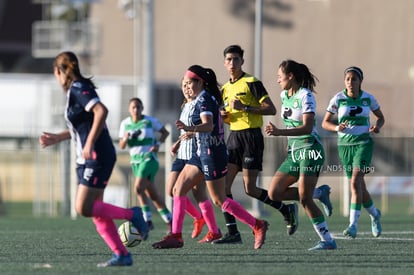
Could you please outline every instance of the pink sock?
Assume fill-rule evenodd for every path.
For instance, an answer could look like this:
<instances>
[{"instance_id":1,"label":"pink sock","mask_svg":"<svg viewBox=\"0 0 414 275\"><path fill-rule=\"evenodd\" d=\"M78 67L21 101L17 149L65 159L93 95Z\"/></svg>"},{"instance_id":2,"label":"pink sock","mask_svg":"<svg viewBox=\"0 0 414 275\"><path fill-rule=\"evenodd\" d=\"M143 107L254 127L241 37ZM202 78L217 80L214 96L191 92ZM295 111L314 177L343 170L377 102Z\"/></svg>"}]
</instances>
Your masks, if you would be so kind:
<instances>
[{"instance_id":1,"label":"pink sock","mask_svg":"<svg viewBox=\"0 0 414 275\"><path fill-rule=\"evenodd\" d=\"M96 229L99 234L112 251L114 254L121 255L127 255L128 253L127 249L125 247L119 237L115 223L110 219L103 218L97 217L93 217L92 219L96 227Z\"/></svg>"},{"instance_id":2,"label":"pink sock","mask_svg":"<svg viewBox=\"0 0 414 275\"><path fill-rule=\"evenodd\" d=\"M190 197L186 196L187 206L186 205L186 210L187 214L188 214L194 219L198 219L202 218L202 215L198 209L197 209L189 198Z\"/></svg>"},{"instance_id":3,"label":"pink sock","mask_svg":"<svg viewBox=\"0 0 414 275\"><path fill-rule=\"evenodd\" d=\"M186 198L187 200L187 196L174 196L173 199L173 216L172 233L176 234L177 233L182 233L182 229L184 221L186 205L187 203Z\"/></svg>"},{"instance_id":4,"label":"pink sock","mask_svg":"<svg viewBox=\"0 0 414 275\"><path fill-rule=\"evenodd\" d=\"M133 215L133 211L130 209L128 209L112 205L99 200L96 200L93 206L92 213L92 217L97 217L109 219L113 220L114 219L122 219L129 220L131 219Z\"/></svg>"},{"instance_id":5,"label":"pink sock","mask_svg":"<svg viewBox=\"0 0 414 275\"><path fill-rule=\"evenodd\" d=\"M200 201L199 206L202 212L203 217L210 232L216 233L220 232L219 231L215 217L214 210L212 204L210 200L205 200L207 201L201 202Z\"/></svg>"},{"instance_id":6,"label":"pink sock","mask_svg":"<svg viewBox=\"0 0 414 275\"><path fill-rule=\"evenodd\" d=\"M254 217L245 210L242 205L241 205L237 202L229 198L227 198L222 205L222 211L227 212L231 214L238 219L244 223L248 225L253 229L256 224L256 218Z\"/></svg>"}]
</instances>

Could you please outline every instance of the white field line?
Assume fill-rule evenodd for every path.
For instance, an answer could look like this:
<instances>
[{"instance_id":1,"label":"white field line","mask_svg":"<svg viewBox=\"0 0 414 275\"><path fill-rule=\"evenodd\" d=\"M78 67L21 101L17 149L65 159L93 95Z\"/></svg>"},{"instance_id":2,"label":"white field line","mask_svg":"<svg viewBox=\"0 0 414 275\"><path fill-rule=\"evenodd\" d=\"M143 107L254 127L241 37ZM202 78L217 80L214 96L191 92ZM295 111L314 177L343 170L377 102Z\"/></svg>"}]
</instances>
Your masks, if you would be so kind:
<instances>
[{"instance_id":1,"label":"white field line","mask_svg":"<svg viewBox=\"0 0 414 275\"><path fill-rule=\"evenodd\" d=\"M371 232L358 232L357 235L356 239L367 239L373 240L371 239L384 240L407 241L414 241L414 231L385 231L387 232L382 232L380 237L376 238L373 237ZM333 232L331 233L335 239L351 239L351 238L343 236L344 235L340 232ZM410 235L412 236L407 236L405 237L401 235L403 235ZM396 237L391 237L394 236Z\"/></svg>"}]
</instances>

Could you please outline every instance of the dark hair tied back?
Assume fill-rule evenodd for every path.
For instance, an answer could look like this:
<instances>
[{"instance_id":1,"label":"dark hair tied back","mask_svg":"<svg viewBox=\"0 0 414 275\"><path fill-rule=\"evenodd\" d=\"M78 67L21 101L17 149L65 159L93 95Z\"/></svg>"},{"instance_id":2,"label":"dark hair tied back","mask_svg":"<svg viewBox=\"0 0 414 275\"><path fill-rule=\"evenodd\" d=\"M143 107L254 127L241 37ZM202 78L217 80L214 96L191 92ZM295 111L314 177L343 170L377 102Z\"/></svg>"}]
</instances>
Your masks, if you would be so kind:
<instances>
[{"instance_id":1,"label":"dark hair tied back","mask_svg":"<svg viewBox=\"0 0 414 275\"><path fill-rule=\"evenodd\" d=\"M279 68L281 68L283 72L287 74L292 73L297 83L302 87L304 87L314 92L314 87L316 86L316 82L318 79L311 73L309 69L305 64L299 63L293 60L284 60L279 66Z\"/></svg>"},{"instance_id":2,"label":"dark hair tied back","mask_svg":"<svg viewBox=\"0 0 414 275\"><path fill-rule=\"evenodd\" d=\"M188 70L194 73L204 80L204 86L207 91L214 96L220 106L221 106L223 102L222 98L221 93L215 72L210 68L205 68L199 65L193 65L188 68Z\"/></svg>"}]
</instances>

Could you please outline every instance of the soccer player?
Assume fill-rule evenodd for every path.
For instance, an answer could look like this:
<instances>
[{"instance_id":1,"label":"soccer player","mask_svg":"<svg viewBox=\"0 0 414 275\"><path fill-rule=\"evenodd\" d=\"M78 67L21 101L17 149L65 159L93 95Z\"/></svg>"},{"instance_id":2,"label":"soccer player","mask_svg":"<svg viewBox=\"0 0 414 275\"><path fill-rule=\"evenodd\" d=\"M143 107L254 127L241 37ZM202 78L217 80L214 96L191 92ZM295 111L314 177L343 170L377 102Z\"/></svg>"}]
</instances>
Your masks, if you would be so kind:
<instances>
[{"instance_id":1,"label":"soccer player","mask_svg":"<svg viewBox=\"0 0 414 275\"><path fill-rule=\"evenodd\" d=\"M195 145L195 136L193 133L180 130L180 135L177 141L173 144L170 153L177 157L172 164L171 170L167 182L167 191L170 196L173 197L173 189L180 173L192 155L193 149ZM180 117L179 119L187 125L191 125L191 117L194 111L195 99L194 95L186 88L182 80L182 90L184 97L184 102L182 106ZM194 219L193 224L192 238L197 238L201 233L204 225L206 221L203 217L203 215L194 205L191 200L187 196L186 209L186 213L190 215ZM192 193L204 215L208 215L208 211L213 211L213 207L211 202L207 197L205 184L203 180L201 183L192 188ZM217 225L209 225L209 232L200 242L209 241L211 236L215 230L214 226L218 229ZM206 236L210 233L210 237Z\"/></svg>"},{"instance_id":2,"label":"soccer player","mask_svg":"<svg viewBox=\"0 0 414 275\"><path fill-rule=\"evenodd\" d=\"M221 95L214 70L204 68L198 65L193 65L186 72L184 78L185 87L196 96L195 103L195 108L191 120L191 125L187 125L183 122L179 120L175 123L178 129L195 133L197 147L191 158L184 167L179 176L174 189L173 227L171 235L165 236L163 240L153 244L153 248L176 248L183 247L184 243L182 237L182 228L186 206L186 193L203 179L205 180L210 196L214 203L224 211L230 213L248 225L253 231L255 238L254 250L261 248L265 240L268 225L267 221L256 219L251 215L238 203L230 198L226 197L225 190L225 176L227 172L227 159L228 161L227 148L224 139L224 131L219 108L222 102Z\"/></svg>"},{"instance_id":3,"label":"soccer player","mask_svg":"<svg viewBox=\"0 0 414 275\"><path fill-rule=\"evenodd\" d=\"M361 89L361 85L363 80L363 73L360 68L352 66L346 69L344 73L344 79L345 89L334 95L330 101L322 123L322 127L327 130L337 132L338 136L338 148L339 156L347 176L350 181L351 197L349 224L348 228L343 231L344 235L351 238L355 238L357 234L358 222L362 206L366 209L369 214L371 219L372 234L375 238L381 235L381 227L380 220L381 214L380 210L376 208L368 190L367 191L364 175L370 172L370 168L374 143L371 137L371 133L379 133L381 128L384 124L385 120L379 104L374 96ZM370 125L370 115L371 111L375 115L376 121L374 125ZM333 122L334 115L337 115L338 124Z\"/></svg>"},{"instance_id":4,"label":"soccer player","mask_svg":"<svg viewBox=\"0 0 414 275\"><path fill-rule=\"evenodd\" d=\"M285 204L281 202L271 200L268 196L267 190L256 186L257 178L262 168L264 145L264 140L261 128L263 124L263 115L276 115L276 109L265 88L260 80L253 76L243 71L242 66L244 62L244 50L238 45L230 45L224 49L224 65L230 76L229 81L223 85L222 89L224 104L224 109L222 115L224 119L230 126L230 132L227 143L229 154L228 172L226 178L226 195L232 199L231 187L237 174L241 171L243 176L244 188L246 194L263 202L279 210L284 217L287 228L288 235L294 234L298 226L297 211L297 204ZM242 241L235 219L231 214L223 212L228 231L223 238L213 242L216 244L222 244L241 243ZM332 208L329 198L329 187L325 186L319 190L319 197L325 204Z\"/></svg>"},{"instance_id":5,"label":"soccer player","mask_svg":"<svg viewBox=\"0 0 414 275\"><path fill-rule=\"evenodd\" d=\"M55 59L53 66L56 79L63 89L67 99L65 117L68 129L56 134L45 132L39 137L39 143L43 148L71 138L75 142L78 184L75 201L75 208L78 214L87 217L91 217L96 227L97 232L101 236L113 253L112 258L106 262L98 264L98 267L119 266L128 266L133 264L131 255L126 249L119 236L113 219L125 219L131 221L141 234L144 241L148 236L148 228L142 216L141 208L137 207L129 209L119 207L103 202L103 195L116 161L116 155L113 143L105 124L108 111L97 95L94 84L90 78L85 78L80 71L78 59L73 52L61 52Z\"/></svg>"},{"instance_id":6,"label":"soccer player","mask_svg":"<svg viewBox=\"0 0 414 275\"><path fill-rule=\"evenodd\" d=\"M317 245L308 250L319 250L336 249L336 243L329 231L323 214L313 200L313 195L324 160L324 150L315 126L316 102L313 92L316 82L316 78L309 70L307 66L292 60L285 60L279 66L277 74L277 80L282 90L280 95L282 101L281 114L282 120L286 128L280 129L270 122L266 125L265 130L266 134L270 136L286 136L288 140L288 154L286 158L274 175L270 184L268 192L271 199L275 201L290 200L299 200L311 221L316 232L321 239ZM297 182L297 187L290 186Z\"/></svg>"},{"instance_id":7,"label":"soccer player","mask_svg":"<svg viewBox=\"0 0 414 275\"><path fill-rule=\"evenodd\" d=\"M151 219L152 215L148 197L151 199L159 214L168 227L168 231L171 232L171 223L172 215L166 206L164 201L160 195L154 182L156 174L159 168L159 163L157 155L160 146L165 140L168 137L169 133L161 122L154 117L142 114L144 107L142 101L135 97L130 99L129 104L129 110L130 116L124 119L121 123L119 131L119 145L121 149L129 148L131 168L135 177L134 190L137 196L143 212L144 218L147 223L151 231L154 227ZM156 136L157 132L161 133L158 142Z\"/></svg>"}]
</instances>

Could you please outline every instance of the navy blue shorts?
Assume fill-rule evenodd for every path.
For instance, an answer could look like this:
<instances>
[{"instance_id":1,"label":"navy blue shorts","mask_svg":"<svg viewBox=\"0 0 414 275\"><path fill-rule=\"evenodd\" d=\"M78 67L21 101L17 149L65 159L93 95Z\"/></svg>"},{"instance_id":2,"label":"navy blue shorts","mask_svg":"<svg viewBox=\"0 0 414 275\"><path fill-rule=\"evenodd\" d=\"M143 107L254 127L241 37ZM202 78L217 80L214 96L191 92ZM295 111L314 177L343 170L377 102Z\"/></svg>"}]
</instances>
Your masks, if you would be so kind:
<instances>
[{"instance_id":1,"label":"navy blue shorts","mask_svg":"<svg viewBox=\"0 0 414 275\"><path fill-rule=\"evenodd\" d=\"M228 170L227 166L228 160L228 155L226 146L221 146L215 148L207 154L203 154L199 157L194 154L191 159L186 163L188 164L195 165L201 170L204 175L204 179L208 181L209 180L214 180L222 178L226 175Z\"/></svg>"},{"instance_id":2,"label":"navy blue shorts","mask_svg":"<svg viewBox=\"0 0 414 275\"><path fill-rule=\"evenodd\" d=\"M179 159L175 159L173 163L172 164L171 172L181 172L183 169L186 163L187 165L188 161L189 160Z\"/></svg>"},{"instance_id":3,"label":"navy blue shorts","mask_svg":"<svg viewBox=\"0 0 414 275\"><path fill-rule=\"evenodd\" d=\"M112 161L99 162L98 160L88 160L83 164L78 164L76 170L79 183L89 187L100 188L105 188L112 173L115 163L115 159Z\"/></svg>"}]
</instances>

